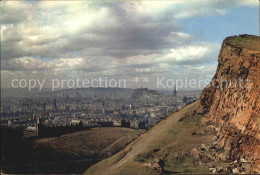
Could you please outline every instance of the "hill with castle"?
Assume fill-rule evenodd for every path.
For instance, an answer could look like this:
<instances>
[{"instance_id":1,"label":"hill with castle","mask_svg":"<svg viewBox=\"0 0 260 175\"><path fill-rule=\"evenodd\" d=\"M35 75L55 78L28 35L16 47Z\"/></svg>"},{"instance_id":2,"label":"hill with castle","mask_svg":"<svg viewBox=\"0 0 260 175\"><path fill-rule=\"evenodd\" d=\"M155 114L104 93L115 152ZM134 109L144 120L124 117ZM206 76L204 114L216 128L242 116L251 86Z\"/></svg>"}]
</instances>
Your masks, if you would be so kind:
<instances>
[{"instance_id":1,"label":"hill with castle","mask_svg":"<svg viewBox=\"0 0 260 175\"><path fill-rule=\"evenodd\" d=\"M218 59L218 65L217 70L209 86L204 89L199 100L171 114L136 139L118 153L94 165L87 170L84 174L163 174L188 173L205 174L228 173L239 174L260 173L260 111L260 40L260 36L244 35L227 37L222 44ZM219 81L221 78L227 80L223 82Z\"/></svg>"}]
</instances>

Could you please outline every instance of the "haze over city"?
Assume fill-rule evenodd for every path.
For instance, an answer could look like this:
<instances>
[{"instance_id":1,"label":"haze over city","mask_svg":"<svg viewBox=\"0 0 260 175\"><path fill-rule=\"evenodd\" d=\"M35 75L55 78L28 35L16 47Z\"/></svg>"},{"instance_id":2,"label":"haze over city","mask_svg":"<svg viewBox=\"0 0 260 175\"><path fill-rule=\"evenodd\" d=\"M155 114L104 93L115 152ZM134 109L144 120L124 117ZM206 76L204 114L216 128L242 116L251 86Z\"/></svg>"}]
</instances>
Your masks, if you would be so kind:
<instances>
[{"instance_id":1,"label":"haze over city","mask_svg":"<svg viewBox=\"0 0 260 175\"><path fill-rule=\"evenodd\" d=\"M1 129L1 159L0 168L1 174L71 174L106 175L221 174L260 174L260 61L259 0L148 0L134 0L38 1L25 1L8 0L0 1L1 53L1 97L0 101Z\"/></svg>"}]
</instances>

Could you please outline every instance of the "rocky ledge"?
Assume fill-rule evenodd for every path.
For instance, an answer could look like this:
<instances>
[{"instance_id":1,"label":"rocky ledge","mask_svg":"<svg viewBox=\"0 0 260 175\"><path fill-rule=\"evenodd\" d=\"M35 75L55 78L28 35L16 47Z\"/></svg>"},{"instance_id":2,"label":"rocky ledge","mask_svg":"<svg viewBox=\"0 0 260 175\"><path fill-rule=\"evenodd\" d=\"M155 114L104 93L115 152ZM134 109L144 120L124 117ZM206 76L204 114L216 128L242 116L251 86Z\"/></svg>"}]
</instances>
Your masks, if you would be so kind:
<instances>
[{"instance_id":1,"label":"rocky ledge","mask_svg":"<svg viewBox=\"0 0 260 175\"><path fill-rule=\"evenodd\" d=\"M212 172L216 173L224 171L230 173L260 173L260 88L260 36L244 35L228 37L224 40L219 54L217 71L211 82L210 86L206 87L201 94L199 107L197 108L197 112L205 114L206 118L204 122L212 124L215 126L218 133L217 135L210 145L203 145L199 148L195 148L192 152L193 156L198 159L198 163L204 159L210 160L219 159L231 163L230 166L224 168L220 167L210 167Z\"/></svg>"}]
</instances>

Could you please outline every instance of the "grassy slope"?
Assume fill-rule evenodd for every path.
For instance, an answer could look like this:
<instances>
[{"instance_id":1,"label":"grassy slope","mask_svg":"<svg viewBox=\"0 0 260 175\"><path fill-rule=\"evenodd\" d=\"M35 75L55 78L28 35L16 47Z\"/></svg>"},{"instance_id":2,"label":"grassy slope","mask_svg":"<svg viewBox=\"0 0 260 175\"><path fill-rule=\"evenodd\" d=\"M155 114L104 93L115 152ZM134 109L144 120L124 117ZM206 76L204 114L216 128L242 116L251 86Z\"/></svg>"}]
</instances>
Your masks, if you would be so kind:
<instances>
[{"instance_id":1,"label":"grassy slope","mask_svg":"<svg viewBox=\"0 0 260 175\"><path fill-rule=\"evenodd\" d=\"M99 128L93 128L89 130L81 131L63 135L59 137L49 138L45 138L39 139L35 141L35 148L39 151L39 155L46 155L45 157L48 161L58 159L68 159L66 160L75 159L94 158L98 158L100 152L121 138L125 136L129 136L129 142L132 139L137 137L140 133L140 131L127 128L103 127ZM46 154L49 153L51 152L51 154ZM40 156L38 157L44 157Z\"/></svg>"},{"instance_id":2,"label":"grassy slope","mask_svg":"<svg viewBox=\"0 0 260 175\"><path fill-rule=\"evenodd\" d=\"M193 158L183 155L184 152L190 153L191 149L212 140L213 135L204 135L207 131L207 127L200 123L202 116L194 113L193 111L198 104L198 101L197 101L172 114L160 122L148 131L142 135L124 149L115 155L96 164L89 168L85 173L88 174L157 174L153 171L151 169L144 166L143 162L148 162L155 158L162 157L165 161L165 169L172 172L193 173L209 173L207 168L202 166L193 166ZM205 136L192 135L193 132L200 133ZM157 152L153 153L152 149L161 149ZM177 121L182 118L182 121Z\"/></svg>"},{"instance_id":3,"label":"grassy slope","mask_svg":"<svg viewBox=\"0 0 260 175\"><path fill-rule=\"evenodd\" d=\"M252 50L260 52L260 38L256 36L248 35L243 35L239 36L235 36L227 37L225 40L225 42L232 45L236 47L250 49L248 50Z\"/></svg>"}]
</instances>

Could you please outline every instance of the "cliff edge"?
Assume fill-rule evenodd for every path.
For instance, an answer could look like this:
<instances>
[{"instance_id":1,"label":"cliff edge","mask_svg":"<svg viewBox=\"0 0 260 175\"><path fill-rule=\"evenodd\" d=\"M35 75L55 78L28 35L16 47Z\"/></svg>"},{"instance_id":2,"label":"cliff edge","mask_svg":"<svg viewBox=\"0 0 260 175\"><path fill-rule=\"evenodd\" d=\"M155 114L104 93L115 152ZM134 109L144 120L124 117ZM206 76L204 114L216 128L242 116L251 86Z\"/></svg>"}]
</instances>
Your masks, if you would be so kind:
<instances>
[{"instance_id":1,"label":"cliff edge","mask_svg":"<svg viewBox=\"0 0 260 175\"><path fill-rule=\"evenodd\" d=\"M224 40L219 54L217 71L209 86L204 89L199 100L190 104L166 117L123 149L116 154L95 164L86 170L85 174L96 174L115 175L122 174L126 175L165 174L207 174L210 172L214 174L239 174L260 173L260 145L259 141L260 137L259 133L260 115L260 58L260 37L247 35L229 37Z\"/></svg>"},{"instance_id":2,"label":"cliff edge","mask_svg":"<svg viewBox=\"0 0 260 175\"><path fill-rule=\"evenodd\" d=\"M225 161L235 161L241 163L248 163L250 173L260 173L260 92L260 36L244 35L228 37L224 40L219 54L217 71L209 86L204 89L200 98L200 103L197 109L198 112L203 114L206 116L205 121L215 125L218 132L217 136L215 138L218 144L223 151L222 153L218 155L218 158Z\"/></svg>"}]
</instances>

